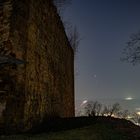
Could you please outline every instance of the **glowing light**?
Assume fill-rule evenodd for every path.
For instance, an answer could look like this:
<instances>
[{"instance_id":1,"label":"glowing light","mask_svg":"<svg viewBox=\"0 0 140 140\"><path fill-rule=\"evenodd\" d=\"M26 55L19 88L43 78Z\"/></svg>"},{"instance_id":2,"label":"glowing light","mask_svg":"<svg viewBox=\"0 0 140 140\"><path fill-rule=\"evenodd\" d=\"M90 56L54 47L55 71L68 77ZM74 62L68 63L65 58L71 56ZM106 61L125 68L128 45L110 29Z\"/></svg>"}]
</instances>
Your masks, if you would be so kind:
<instances>
[{"instance_id":1,"label":"glowing light","mask_svg":"<svg viewBox=\"0 0 140 140\"><path fill-rule=\"evenodd\" d=\"M125 98L125 100L133 100L133 98L132 97L129 97Z\"/></svg>"},{"instance_id":2,"label":"glowing light","mask_svg":"<svg viewBox=\"0 0 140 140\"><path fill-rule=\"evenodd\" d=\"M85 100L84 99L83 104L87 103L87 100Z\"/></svg>"},{"instance_id":3,"label":"glowing light","mask_svg":"<svg viewBox=\"0 0 140 140\"><path fill-rule=\"evenodd\" d=\"M131 119L132 117L128 115L127 118L127 119Z\"/></svg>"},{"instance_id":4,"label":"glowing light","mask_svg":"<svg viewBox=\"0 0 140 140\"><path fill-rule=\"evenodd\" d=\"M88 100L84 100L81 104L80 106L82 106L88 102Z\"/></svg>"},{"instance_id":5,"label":"glowing light","mask_svg":"<svg viewBox=\"0 0 140 140\"><path fill-rule=\"evenodd\" d=\"M139 115L140 115L140 111L136 113L138 114Z\"/></svg>"}]
</instances>

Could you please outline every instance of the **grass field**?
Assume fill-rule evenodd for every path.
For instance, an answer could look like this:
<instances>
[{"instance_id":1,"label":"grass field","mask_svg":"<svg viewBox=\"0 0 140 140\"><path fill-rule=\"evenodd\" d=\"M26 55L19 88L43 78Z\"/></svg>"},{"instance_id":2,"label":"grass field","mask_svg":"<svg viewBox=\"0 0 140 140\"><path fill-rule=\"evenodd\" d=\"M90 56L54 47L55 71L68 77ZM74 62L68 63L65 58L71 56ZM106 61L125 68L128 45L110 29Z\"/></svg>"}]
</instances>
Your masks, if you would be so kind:
<instances>
[{"instance_id":1,"label":"grass field","mask_svg":"<svg viewBox=\"0 0 140 140\"><path fill-rule=\"evenodd\" d=\"M67 130L63 130L55 132L45 132L37 134L30 134L18 135L4 136L0 136L0 140L139 140L140 137L133 137L135 136L130 134L131 130L131 127L129 127L131 124L127 124L127 122L122 123L124 122L119 121L120 124L118 126L118 122L110 120L109 121L107 120L100 121L96 120L98 121L94 124L92 124L87 126L83 126L79 128L71 129ZM134 126L132 125L132 130L133 128L135 132ZM128 129L128 127L130 128L130 129ZM140 131L138 132L139 134L140 132Z\"/></svg>"}]
</instances>

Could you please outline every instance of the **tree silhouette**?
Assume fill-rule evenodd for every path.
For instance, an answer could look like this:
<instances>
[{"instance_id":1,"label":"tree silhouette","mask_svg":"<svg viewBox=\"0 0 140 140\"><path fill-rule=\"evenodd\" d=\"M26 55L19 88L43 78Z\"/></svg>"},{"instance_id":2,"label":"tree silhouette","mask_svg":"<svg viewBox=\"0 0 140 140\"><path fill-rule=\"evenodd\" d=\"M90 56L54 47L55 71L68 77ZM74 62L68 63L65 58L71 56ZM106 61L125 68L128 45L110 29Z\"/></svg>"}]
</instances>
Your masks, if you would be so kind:
<instances>
[{"instance_id":1,"label":"tree silhouette","mask_svg":"<svg viewBox=\"0 0 140 140\"><path fill-rule=\"evenodd\" d=\"M73 27L72 25L70 28L66 28L66 31L68 39L72 48L74 52L75 55L77 53L79 44L81 39L80 40L80 35L78 31L76 26Z\"/></svg>"},{"instance_id":2,"label":"tree silhouette","mask_svg":"<svg viewBox=\"0 0 140 140\"><path fill-rule=\"evenodd\" d=\"M71 4L71 0L53 0L53 2L56 7L58 12L62 19L62 14L64 10L67 6Z\"/></svg>"},{"instance_id":3,"label":"tree silhouette","mask_svg":"<svg viewBox=\"0 0 140 140\"><path fill-rule=\"evenodd\" d=\"M132 118L131 119L135 124L140 125L140 115L135 112L132 114Z\"/></svg>"},{"instance_id":4,"label":"tree silhouette","mask_svg":"<svg viewBox=\"0 0 140 140\"><path fill-rule=\"evenodd\" d=\"M126 46L123 51L123 58L120 59L123 61L125 61L130 63L134 65L138 64L139 62L140 64L140 31L137 33L133 34L130 36L130 40L126 43Z\"/></svg>"},{"instance_id":5,"label":"tree silhouette","mask_svg":"<svg viewBox=\"0 0 140 140\"><path fill-rule=\"evenodd\" d=\"M61 8L67 5L71 4L71 0L53 0L53 2L57 8Z\"/></svg>"},{"instance_id":6,"label":"tree silhouette","mask_svg":"<svg viewBox=\"0 0 140 140\"><path fill-rule=\"evenodd\" d=\"M103 105L98 102L99 101L92 102L94 101L90 101L90 103L89 101L85 107L85 111L86 115L91 116L95 117L93 116L99 116L101 111L102 106Z\"/></svg>"},{"instance_id":7,"label":"tree silhouette","mask_svg":"<svg viewBox=\"0 0 140 140\"><path fill-rule=\"evenodd\" d=\"M109 116L115 115L119 112L121 108L119 103L114 103L110 109Z\"/></svg>"}]
</instances>

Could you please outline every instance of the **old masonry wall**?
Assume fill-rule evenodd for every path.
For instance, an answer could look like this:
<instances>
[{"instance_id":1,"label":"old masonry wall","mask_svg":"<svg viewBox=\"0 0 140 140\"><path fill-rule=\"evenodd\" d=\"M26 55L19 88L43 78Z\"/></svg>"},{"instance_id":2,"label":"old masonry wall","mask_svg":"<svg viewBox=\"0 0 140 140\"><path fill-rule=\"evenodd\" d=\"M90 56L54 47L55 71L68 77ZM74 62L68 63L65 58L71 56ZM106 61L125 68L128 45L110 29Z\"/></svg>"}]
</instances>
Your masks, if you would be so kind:
<instances>
[{"instance_id":1,"label":"old masonry wall","mask_svg":"<svg viewBox=\"0 0 140 140\"><path fill-rule=\"evenodd\" d=\"M46 117L53 117L57 116L62 117L74 117L74 56L73 51L69 43L65 33L63 25L59 16L56 9L51 0L36 0L38 1L30 0L5 0L0 3L0 46L5 49L0 52L6 55L22 60L26 62L25 64L11 66L7 66L2 69L0 73L1 79L1 90L6 92L0 92L0 114L1 122L5 124L5 126L12 128L21 129L27 129L31 128L35 124L40 122Z\"/></svg>"}]
</instances>

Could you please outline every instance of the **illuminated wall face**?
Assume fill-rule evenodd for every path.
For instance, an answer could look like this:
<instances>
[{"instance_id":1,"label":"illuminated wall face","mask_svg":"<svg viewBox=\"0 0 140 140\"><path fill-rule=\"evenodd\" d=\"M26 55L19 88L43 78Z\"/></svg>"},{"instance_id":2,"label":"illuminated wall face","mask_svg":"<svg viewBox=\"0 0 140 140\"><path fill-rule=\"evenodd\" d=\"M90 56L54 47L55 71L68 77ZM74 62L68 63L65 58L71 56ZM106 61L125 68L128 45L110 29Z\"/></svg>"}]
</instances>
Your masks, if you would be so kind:
<instances>
[{"instance_id":1,"label":"illuminated wall face","mask_svg":"<svg viewBox=\"0 0 140 140\"><path fill-rule=\"evenodd\" d=\"M70 46L64 31L63 25L57 13L55 8L52 4L51 0L44 0L46 1L39 0L35 2L32 0L15 0L13 1L9 0L9 4L11 5L12 9L9 13L10 18L7 21L10 28L8 32L8 36L5 42L9 42L9 46L8 51L13 54L17 58L26 62L27 64L19 65L15 68L9 68L9 73L13 82L13 89L9 91L10 95L6 101L6 107L4 115L5 120L7 123L7 125L11 125L16 127L20 124L24 128L29 128L36 122L42 121L45 116L53 117L55 116L66 117L70 117L74 116L74 68L73 64L74 60L73 50Z\"/></svg>"}]
</instances>

